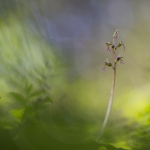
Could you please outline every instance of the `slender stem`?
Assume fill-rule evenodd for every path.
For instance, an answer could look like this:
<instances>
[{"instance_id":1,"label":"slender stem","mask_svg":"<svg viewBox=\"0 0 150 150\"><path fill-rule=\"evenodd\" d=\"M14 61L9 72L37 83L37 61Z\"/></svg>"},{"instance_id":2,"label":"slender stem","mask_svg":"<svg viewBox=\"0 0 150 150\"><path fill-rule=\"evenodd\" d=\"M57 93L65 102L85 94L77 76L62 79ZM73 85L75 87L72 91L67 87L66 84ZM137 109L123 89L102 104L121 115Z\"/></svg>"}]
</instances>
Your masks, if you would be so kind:
<instances>
[{"instance_id":1,"label":"slender stem","mask_svg":"<svg viewBox=\"0 0 150 150\"><path fill-rule=\"evenodd\" d=\"M113 44L114 46L114 37L112 42Z\"/></svg>"},{"instance_id":2,"label":"slender stem","mask_svg":"<svg viewBox=\"0 0 150 150\"><path fill-rule=\"evenodd\" d=\"M112 105L113 101L115 87L116 73L116 62L114 62L113 72L113 76L112 85L110 96L108 106L105 117L101 130L96 140L98 142L102 135L104 131L109 117Z\"/></svg>"},{"instance_id":3,"label":"slender stem","mask_svg":"<svg viewBox=\"0 0 150 150\"><path fill-rule=\"evenodd\" d=\"M114 94L115 87L116 75L116 63L117 65L116 58L115 46L114 37L112 42L114 46L114 51L113 52L114 56L114 60L113 73L112 86L110 96L108 105L104 121L100 132L98 135L97 140L96 138L97 143L100 139L104 131L109 117L112 106Z\"/></svg>"}]
</instances>

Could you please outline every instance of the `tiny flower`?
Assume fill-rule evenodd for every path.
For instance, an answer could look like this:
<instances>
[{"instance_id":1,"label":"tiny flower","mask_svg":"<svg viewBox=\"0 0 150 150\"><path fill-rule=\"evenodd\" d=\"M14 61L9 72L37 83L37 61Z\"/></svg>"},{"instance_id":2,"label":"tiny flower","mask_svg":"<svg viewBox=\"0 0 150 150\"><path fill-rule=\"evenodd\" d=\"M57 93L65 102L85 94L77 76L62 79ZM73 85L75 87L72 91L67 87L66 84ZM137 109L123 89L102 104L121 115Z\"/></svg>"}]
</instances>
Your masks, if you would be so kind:
<instances>
[{"instance_id":1,"label":"tiny flower","mask_svg":"<svg viewBox=\"0 0 150 150\"><path fill-rule=\"evenodd\" d=\"M105 62L104 60L104 65L102 69L103 70L105 71L107 66L110 67L113 65L108 61L108 57Z\"/></svg>"},{"instance_id":2,"label":"tiny flower","mask_svg":"<svg viewBox=\"0 0 150 150\"><path fill-rule=\"evenodd\" d=\"M116 58L116 62L118 62L119 60L120 64L124 64L123 61L123 57L121 57L120 55Z\"/></svg>"},{"instance_id":3,"label":"tiny flower","mask_svg":"<svg viewBox=\"0 0 150 150\"><path fill-rule=\"evenodd\" d=\"M123 42L121 40L120 42L116 48L117 50L117 48L122 46L125 51L125 47Z\"/></svg>"},{"instance_id":4,"label":"tiny flower","mask_svg":"<svg viewBox=\"0 0 150 150\"><path fill-rule=\"evenodd\" d=\"M117 40L117 39L119 35L119 30L118 29L114 29L114 31L113 38Z\"/></svg>"},{"instance_id":5,"label":"tiny flower","mask_svg":"<svg viewBox=\"0 0 150 150\"><path fill-rule=\"evenodd\" d=\"M111 48L112 44L112 43L108 41L105 43L106 48L107 46L107 51L110 51L111 52L110 46Z\"/></svg>"}]
</instances>

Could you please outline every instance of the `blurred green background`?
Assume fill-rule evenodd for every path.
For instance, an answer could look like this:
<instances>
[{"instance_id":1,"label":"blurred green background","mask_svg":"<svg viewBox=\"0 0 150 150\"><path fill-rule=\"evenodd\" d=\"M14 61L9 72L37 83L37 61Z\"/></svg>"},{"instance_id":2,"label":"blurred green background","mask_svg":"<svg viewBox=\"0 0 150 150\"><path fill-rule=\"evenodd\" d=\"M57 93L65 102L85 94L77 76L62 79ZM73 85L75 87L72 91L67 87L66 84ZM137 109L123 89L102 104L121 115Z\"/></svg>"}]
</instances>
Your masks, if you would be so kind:
<instances>
[{"instance_id":1,"label":"blurred green background","mask_svg":"<svg viewBox=\"0 0 150 150\"><path fill-rule=\"evenodd\" d=\"M82 149L91 150L119 150L123 149L140 150L148 150L150 146L150 91L150 67L149 63L150 55L150 45L149 38L150 34L149 19L149 9L150 1L130 0L74 0L70 1L68 0L25 0L0 0L0 98L0 148L4 150L8 149L11 150L72 150ZM107 108L110 93L112 78L112 70L108 67L106 72L102 72L103 63L106 58L113 59L111 53L106 52L105 41L111 41L114 29L119 29L119 37L117 43L121 40L125 43L126 50L120 49L118 53L124 57L124 65L118 64L115 94L112 110L104 133L99 142L95 141L101 129Z\"/></svg>"}]
</instances>

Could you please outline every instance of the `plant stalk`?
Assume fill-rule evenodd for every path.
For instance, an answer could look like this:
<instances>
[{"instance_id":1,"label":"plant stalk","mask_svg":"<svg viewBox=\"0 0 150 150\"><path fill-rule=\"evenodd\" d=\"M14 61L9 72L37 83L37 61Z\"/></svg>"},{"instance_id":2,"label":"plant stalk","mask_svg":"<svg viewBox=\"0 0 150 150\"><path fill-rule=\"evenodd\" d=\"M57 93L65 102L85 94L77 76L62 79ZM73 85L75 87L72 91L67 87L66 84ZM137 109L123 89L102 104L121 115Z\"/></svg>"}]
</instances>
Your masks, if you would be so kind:
<instances>
[{"instance_id":1,"label":"plant stalk","mask_svg":"<svg viewBox=\"0 0 150 150\"><path fill-rule=\"evenodd\" d=\"M112 85L109 101L108 106L105 117L102 127L100 133L99 133L97 138L96 141L98 142L100 139L104 131L109 117L112 105L113 101L115 87L116 75L116 61L114 62L113 73Z\"/></svg>"}]
</instances>

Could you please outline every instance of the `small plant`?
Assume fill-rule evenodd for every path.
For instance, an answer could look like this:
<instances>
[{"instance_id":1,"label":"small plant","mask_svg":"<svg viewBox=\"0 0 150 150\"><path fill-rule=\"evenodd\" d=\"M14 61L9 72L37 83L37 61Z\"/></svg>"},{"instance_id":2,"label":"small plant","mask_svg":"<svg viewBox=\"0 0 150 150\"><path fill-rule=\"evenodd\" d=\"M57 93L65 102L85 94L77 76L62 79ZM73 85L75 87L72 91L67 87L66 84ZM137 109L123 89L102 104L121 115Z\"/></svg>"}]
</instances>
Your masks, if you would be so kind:
<instances>
[{"instance_id":1,"label":"small plant","mask_svg":"<svg viewBox=\"0 0 150 150\"><path fill-rule=\"evenodd\" d=\"M44 109L46 108L46 104L50 102L51 104L52 102L52 101L50 97L48 97L45 91L41 89L42 90L34 90L32 85L26 85L24 89L23 93L14 92L10 92L9 94L12 99L16 102L16 108L12 109L11 113L12 115L15 119L17 124L23 124L24 126L24 123L29 121L30 120L37 119L37 109L40 110Z\"/></svg>"},{"instance_id":2,"label":"small plant","mask_svg":"<svg viewBox=\"0 0 150 150\"><path fill-rule=\"evenodd\" d=\"M117 49L121 47L123 47L124 51L125 49L125 47L122 41L121 40L117 46L115 44L115 40L117 40L119 35L119 30L115 29L114 32L112 42L107 41L105 44L106 47L108 52L112 52L114 57L114 61L113 63L109 62L108 57L105 62L104 60L104 65L102 69L102 70L106 71L106 67L111 67L113 70L112 88L111 89L110 97L109 101L108 106L105 117L102 127L102 128L99 134L98 135L97 140L98 142L101 137L103 133L109 117L112 105L114 93L115 87L116 75L116 71L117 63L120 62L120 64L124 64L123 61L123 57L121 57L120 53L117 57Z\"/></svg>"}]
</instances>

